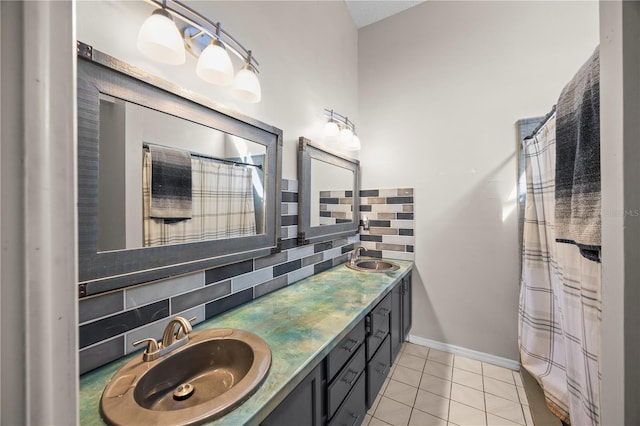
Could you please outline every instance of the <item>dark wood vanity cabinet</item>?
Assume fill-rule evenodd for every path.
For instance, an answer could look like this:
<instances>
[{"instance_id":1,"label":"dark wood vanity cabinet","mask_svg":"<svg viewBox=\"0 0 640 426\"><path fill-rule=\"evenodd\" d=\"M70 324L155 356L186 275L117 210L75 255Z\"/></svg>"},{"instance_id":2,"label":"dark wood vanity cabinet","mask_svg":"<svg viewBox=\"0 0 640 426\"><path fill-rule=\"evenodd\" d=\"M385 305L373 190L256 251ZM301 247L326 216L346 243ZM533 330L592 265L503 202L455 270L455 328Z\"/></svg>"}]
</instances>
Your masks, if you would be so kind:
<instances>
[{"instance_id":1,"label":"dark wood vanity cabinet","mask_svg":"<svg viewBox=\"0 0 640 426\"><path fill-rule=\"evenodd\" d=\"M322 411L324 395L323 388L323 367L321 363L289 394L286 399L277 406L261 424L261 426L299 426L303 425L312 426L321 426L325 424Z\"/></svg>"},{"instance_id":2,"label":"dark wood vanity cabinet","mask_svg":"<svg viewBox=\"0 0 640 426\"><path fill-rule=\"evenodd\" d=\"M402 329L403 341L406 340L412 325L412 280L411 271L401 280L402 288L402 302L401 306L402 316Z\"/></svg>"},{"instance_id":3,"label":"dark wood vanity cabinet","mask_svg":"<svg viewBox=\"0 0 640 426\"><path fill-rule=\"evenodd\" d=\"M363 422L367 409L372 405L390 370L392 363L408 333L411 326L411 277L410 272L345 336L327 356L291 393L262 423L262 426L318 426L322 425L335 426L359 426Z\"/></svg>"},{"instance_id":4,"label":"dark wood vanity cabinet","mask_svg":"<svg viewBox=\"0 0 640 426\"><path fill-rule=\"evenodd\" d=\"M392 308L390 316L390 326L392 359L395 360L411 328L412 308L411 302L412 298L411 272L401 279L401 281L396 284L391 293L391 302Z\"/></svg>"},{"instance_id":5,"label":"dark wood vanity cabinet","mask_svg":"<svg viewBox=\"0 0 640 426\"><path fill-rule=\"evenodd\" d=\"M371 407L377 395L383 384L392 364L390 340L390 320L392 312L392 294L388 294L371 312L366 318L367 322L367 361L366 406Z\"/></svg>"},{"instance_id":6,"label":"dark wood vanity cabinet","mask_svg":"<svg viewBox=\"0 0 640 426\"><path fill-rule=\"evenodd\" d=\"M327 402L326 407L328 426L343 426L360 425L364 419L366 412L365 388L366 380L365 369L366 365L365 336L365 322L363 319L332 351L327 357L325 361L327 376Z\"/></svg>"}]
</instances>

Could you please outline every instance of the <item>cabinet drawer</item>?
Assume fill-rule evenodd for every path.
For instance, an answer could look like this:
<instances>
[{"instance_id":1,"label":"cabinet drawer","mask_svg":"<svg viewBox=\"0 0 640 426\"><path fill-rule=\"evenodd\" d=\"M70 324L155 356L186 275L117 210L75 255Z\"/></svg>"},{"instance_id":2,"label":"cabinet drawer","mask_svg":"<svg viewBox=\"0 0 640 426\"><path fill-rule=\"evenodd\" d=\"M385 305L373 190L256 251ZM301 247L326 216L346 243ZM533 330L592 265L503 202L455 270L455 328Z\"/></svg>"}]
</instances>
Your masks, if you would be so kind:
<instances>
[{"instance_id":1,"label":"cabinet drawer","mask_svg":"<svg viewBox=\"0 0 640 426\"><path fill-rule=\"evenodd\" d=\"M358 426L362 424L366 413L365 396L366 385L365 374L361 374L343 404L329 423L328 426Z\"/></svg>"},{"instance_id":2,"label":"cabinet drawer","mask_svg":"<svg viewBox=\"0 0 640 426\"><path fill-rule=\"evenodd\" d=\"M365 328L364 319L358 323L354 329L350 331L330 353L327 358L327 377L328 381L331 381L349 359L356 351L360 345L365 339Z\"/></svg>"},{"instance_id":3,"label":"cabinet drawer","mask_svg":"<svg viewBox=\"0 0 640 426\"><path fill-rule=\"evenodd\" d=\"M327 400L328 418L331 418L342 402L364 369L366 363L364 345L360 345L360 346L356 353L346 366L345 366L331 383L328 388L328 396Z\"/></svg>"},{"instance_id":4,"label":"cabinet drawer","mask_svg":"<svg viewBox=\"0 0 640 426\"><path fill-rule=\"evenodd\" d=\"M388 294L371 312L368 316L369 320L369 334L367 337L367 359L370 359L384 340L389 331L389 315L391 311L391 294Z\"/></svg>"},{"instance_id":5,"label":"cabinet drawer","mask_svg":"<svg viewBox=\"0 0 640 426\"><path fill-rule=\"evenodd\" d=\"M391 366L391 351L390 338L388 335L387 337L373 357L369 362L367 366L367 407L370 407L374 401L386 378Z\"/></svg>"}]
</instances>

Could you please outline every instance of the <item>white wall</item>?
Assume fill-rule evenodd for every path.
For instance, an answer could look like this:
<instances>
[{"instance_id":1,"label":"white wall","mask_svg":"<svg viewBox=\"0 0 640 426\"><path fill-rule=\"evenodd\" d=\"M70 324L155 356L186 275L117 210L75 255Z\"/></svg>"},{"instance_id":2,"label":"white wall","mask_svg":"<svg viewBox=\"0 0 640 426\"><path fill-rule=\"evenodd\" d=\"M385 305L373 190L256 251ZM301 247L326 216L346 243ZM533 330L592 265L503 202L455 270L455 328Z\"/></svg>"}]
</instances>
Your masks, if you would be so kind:
<instances>
[{"instance_id":1,"label":"white wall","mask_svg":"<svg viewBox=\"0 0 640 426\"><path fill-rule=\"evenodd\" d=\"M521 118L545 115L556 102L561 90L599 43L598 2L443 2L429 1L383 21L363 28L359 33L359 129L363 147L360 153L363 188L414 187L416 220L413 335L517 360L517 313L519 286L518 266L519 260L516 202L516 121Z\"/></svg>"},{"instance_id":2,"label":"white wall","mask_svg":"<svg viewBox=\"0 0 640 426\"><path fill-rule=\"evenodd\" d=\"M210 85L200 80L195 73L196 59L187 53L187 63L180 66L161 65L146 59L136 48L137 33L141 24L153 12L153 7L143 2L119 1L90 1L82 0L77 3L77 38L105 53L125 61L210 98L214 101L284 130L283 178L296 179L297 140L300 135L315 140L319 138L324 124L323 108L333 108L357 122L357 31L343 2L311 1L290 2L262 1L189 1L185 3L214 22L218 21L247 48L251 49L259 62L262 101L256 105L234 100L227 89ZM237 70L241 64L234 62Z\"/></svg>"},{"instance_id":3,"label":"white wall","mask_svg":"<svg viewBox=\"0 0 640 426\"><path fill-rule=\"evenodd\" d=\"M640 391L640 370L637 364L640 353L640 313L638 309L640 294L638 283L640 272L638 261L640 254L640 195L638 191L640 152L638 137L640 133L640 123L637 118L640 112L640 47L637 42L640 32L640 2L601 2L600 8L601 30L601 113L602 217L602 322L601 345L603 349L601 364L602 381L601 386L601 425L640 425L640 407L637 402Z\"/></svg>"}]
</instances>

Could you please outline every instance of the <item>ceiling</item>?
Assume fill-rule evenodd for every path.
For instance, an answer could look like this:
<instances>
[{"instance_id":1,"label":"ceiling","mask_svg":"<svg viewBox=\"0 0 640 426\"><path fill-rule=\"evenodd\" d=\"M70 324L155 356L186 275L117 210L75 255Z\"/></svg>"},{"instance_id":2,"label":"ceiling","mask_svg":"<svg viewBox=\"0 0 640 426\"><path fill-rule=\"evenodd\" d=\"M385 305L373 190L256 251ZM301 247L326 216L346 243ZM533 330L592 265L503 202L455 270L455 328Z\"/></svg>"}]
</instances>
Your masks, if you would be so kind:
<instances>
[{"instance_id":1,"label":"ceiling","mask_svg":"<svg viewBox=\"0 0 640 426\"><path fill-rule=\"evenodd\" d=\"M345 0L345 3L350 13L355 24L358 29L381 20L424 2L426 0Z\"/></svg>"}]
</instances>

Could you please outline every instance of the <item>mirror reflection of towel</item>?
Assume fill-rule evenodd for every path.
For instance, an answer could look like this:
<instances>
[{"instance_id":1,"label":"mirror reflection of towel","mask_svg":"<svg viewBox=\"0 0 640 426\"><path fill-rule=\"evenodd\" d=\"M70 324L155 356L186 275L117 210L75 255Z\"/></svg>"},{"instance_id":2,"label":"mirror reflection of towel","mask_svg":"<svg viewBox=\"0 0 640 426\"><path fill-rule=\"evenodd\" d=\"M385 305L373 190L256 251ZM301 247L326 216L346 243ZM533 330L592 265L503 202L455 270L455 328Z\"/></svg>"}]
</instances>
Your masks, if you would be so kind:
<instances>
[{"instance_id":1,"label":"mirror reflection of towel","mask_svg":"<svg viewBox=\"0 0 640 426\"><path fill-rule=\"evenodd\" d=\"M149 145L151 156L151 186L150 217L155 218L177 220L183 220L192 218L192 180L191 157L189 152Z\"/></svg>"}]
</instances>

